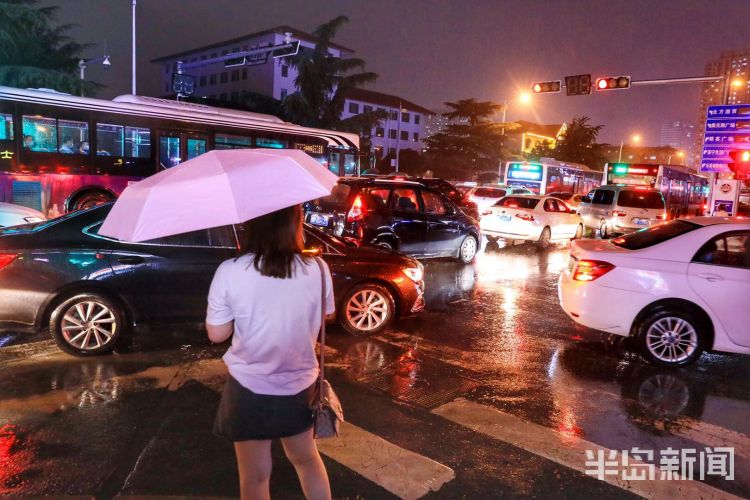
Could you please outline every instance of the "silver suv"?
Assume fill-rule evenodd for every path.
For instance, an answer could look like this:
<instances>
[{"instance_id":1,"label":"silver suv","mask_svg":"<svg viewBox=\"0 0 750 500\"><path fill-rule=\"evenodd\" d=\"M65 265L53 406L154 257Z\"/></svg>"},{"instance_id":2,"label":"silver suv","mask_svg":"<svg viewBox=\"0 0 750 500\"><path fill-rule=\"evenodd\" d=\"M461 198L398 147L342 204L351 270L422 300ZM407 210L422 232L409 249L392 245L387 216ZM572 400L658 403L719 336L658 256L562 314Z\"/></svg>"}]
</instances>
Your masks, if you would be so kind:
<instances>
[{"instance_id":1,"label":"silver suv","mask_svg":"<svg viewBox=\"0 0 750 500\"><path fill-rule=\"evenodd\" d=\"M624 186L602 186L592 191L586 196L582 200L578 210L586 227L594 230L599 229L602 238L615 234L621 234L652 226L666 220L666 210L664 198L659 190L646 187Z\"/></svg>"}]
</instances>

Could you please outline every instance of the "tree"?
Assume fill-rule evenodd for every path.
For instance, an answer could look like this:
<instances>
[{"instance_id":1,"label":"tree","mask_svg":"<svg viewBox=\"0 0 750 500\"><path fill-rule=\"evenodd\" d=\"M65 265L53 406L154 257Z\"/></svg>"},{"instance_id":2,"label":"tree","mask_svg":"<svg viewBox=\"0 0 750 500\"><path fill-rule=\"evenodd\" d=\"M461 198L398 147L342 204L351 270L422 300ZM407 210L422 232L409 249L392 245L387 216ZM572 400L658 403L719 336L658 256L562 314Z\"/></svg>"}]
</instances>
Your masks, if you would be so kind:
<instances>
[{"instance_id":1,"label":"tree","mask_svg":"<svg viewBox=\"0 0 750 500\"><path fill-rule=\"evenodd\" d=\"M534 147L529 153L525 155L528 160L537 161L541 158L546 157L554 157L555 153L555 149L552 146L552 142L547 140L542 140L544 141L537 142Z\"/></svg>"},{"instance_id":2,"label":"tree","mask_svg":"<svg viewBox=\"0 0 750 500\"><path fill-rule=\"evenodd\" d=\"M589 125L590 118L585 116L574 117L574 118L562 137L558 140L551 156L558 160L585 164L592 168L602 169L605 161L602 149L603 145L596 142L598 136L604 125Z\"/></svg>"},{"instance_id":3,"label":"tree","mask_svg":"<svg viewBox=\"0 0 750 500\"><path fill-rule=\"evenodd\" d=\"M21 88L33 87L42 88L50 88L63 92L91 95L102 86L93 82L80 80L77 73L80 54L90 45L79 44L66 34L74 25L57 25L53 24L59 7L51 6L38 7L39 0L0 0L0 84Z\"/></svg>"},{"instance_id":4,"label":"tree","mask_svg":"<svg viewBox=\"0 0 750 500\"><path fill-rule=\"evenodd\" d=\"M490 118L502 109L502 105L489 101L478 102L474 98L445 103L451 110L442 115L457 122L449 125L442 131L426 139L431 166L436 175L449 178L472 177L478 172L497 169L503 158L503 131L515 128L516 124L492 122Z\"/></svg>"}]
</instances>

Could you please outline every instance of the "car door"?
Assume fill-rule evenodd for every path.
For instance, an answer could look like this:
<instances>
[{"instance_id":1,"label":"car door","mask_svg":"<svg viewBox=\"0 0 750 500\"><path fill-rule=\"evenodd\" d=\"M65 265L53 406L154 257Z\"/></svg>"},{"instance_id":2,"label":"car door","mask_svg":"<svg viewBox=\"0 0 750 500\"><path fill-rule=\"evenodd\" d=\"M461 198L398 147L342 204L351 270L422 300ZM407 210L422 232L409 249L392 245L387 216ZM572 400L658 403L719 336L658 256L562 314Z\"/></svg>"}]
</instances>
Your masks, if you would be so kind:
<instances>
[{"instance_id":1,"label":"car door","mask_svg":"<svg viewBox=\"0 0 750 500\"><path fill-rule=\"evenodd\" d=\"M691 288L703 299L722 325L733 343L750 348L750 307L748 307L747 293L750 288L750 231L729 231L712 238L699 250L688 267L688 277Z\"/></svg>"},{"instance_id":2,"label":"car door","mask_svg":"<svg viewBox=\"0 0 750 500\"><path fill-rule=\"evenodd\" d=\"M560 227L560 234L565 237L573 237L577 229L579 222L578 216L572 213L570 207L561 200L557 199L553 201L556 203L557 211L558 223Z\"/></svg>"},{"instance_id":3,"label":"car door","mask_svg":"<svg viewBox=\"0 0 750 500\"><path fill-rule=\"evenodd\" d=\"M397 187L393 188L389 206L390 212L390 227L399 239L399 251L411 255L424 255L427 230L427 222L420 206L420 197L416 188L410 187Z\"/></svg>"},{"instance_id":4,"label":"car door","mask_svg":"<svg viewBox=\"0 0 750 500\"><path fill-rule=\"evenodd\" d=\"M611 215L611 211L615 196L615 192L611 190L597 189L594 194L591 207L591 214L589 224L592 227L598 227L601 220L606 219Z\"/></svg>"},{"instance_id":5,"label":"car door","mask_svg":"<svg viewBox=\"0 0 750 500\"><path fill-rule=\"evenodd\" d=\"M451 203L435 192L422 189L421 193L423 210L427 226L427 233L424 254L432 256L451 256L456 254L461 241L461 233L457 217L458 211Z\"/></svg>"},{"instance_id":6,"label":"car door","mask_svg":"<svg viewBox=\"0 0 750 500\"><path fill-rule=\"evenodd\" d=\"M207 292L215 271L220 263L234 255L236 251L233 235L227 233L232 228L216 228L161 238L139 243L120 242L111 255L112 266L116 276L115 280L117 289L141 315L151 320L200 320L205 317Z\"/></svg>"},{"instance_id":7,"label":"car door","mask_svg":"<svg viewBox=\"0 0 750 500\"><path fill-rule=\"evenodd\" d=\"M557 203L554 198L546 198L543 202L542 207L545 217L545 224L550 227L551 232L551 236L553 239L563 237L562 231L565 231L561 226L560 215L558 211Z\"/></svg>"}]
</instances>

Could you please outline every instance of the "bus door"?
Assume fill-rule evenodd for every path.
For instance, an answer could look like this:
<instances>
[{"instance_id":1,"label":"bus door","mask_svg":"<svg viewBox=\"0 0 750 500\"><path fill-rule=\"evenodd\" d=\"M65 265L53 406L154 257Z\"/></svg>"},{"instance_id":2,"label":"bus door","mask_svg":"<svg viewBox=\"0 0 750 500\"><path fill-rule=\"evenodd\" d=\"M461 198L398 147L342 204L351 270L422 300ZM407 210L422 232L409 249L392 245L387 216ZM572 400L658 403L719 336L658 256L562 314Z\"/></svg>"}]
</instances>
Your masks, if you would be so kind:
<instances>
[{"instance_id":1,"label":"bus door","mask_svg":"<svg viewBox=\"0 0 750 500\"><path fill-rule=\"evenodd\" d=\"M159 131L158 152L159 170L169 169L183 162L201 155L208 150L208 135L188 133L173 131Z\"/></svg>"}]
</instances>

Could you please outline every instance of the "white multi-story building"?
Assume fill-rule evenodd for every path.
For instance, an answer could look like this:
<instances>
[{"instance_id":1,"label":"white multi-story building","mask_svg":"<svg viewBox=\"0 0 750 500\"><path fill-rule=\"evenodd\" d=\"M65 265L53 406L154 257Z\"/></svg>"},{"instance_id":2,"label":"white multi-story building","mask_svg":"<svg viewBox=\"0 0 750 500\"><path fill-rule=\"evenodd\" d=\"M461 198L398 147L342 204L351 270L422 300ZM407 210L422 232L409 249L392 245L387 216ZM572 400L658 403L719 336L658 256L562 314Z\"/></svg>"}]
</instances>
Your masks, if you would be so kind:
<instances>
[{"instance_id":1,"label":"white multi-story building","mask_svg":"<svg viewBox=\"0 0 750 500\"><path fill-rule=\"evenodd\" d=\"M248 91L272 97L276 99L282 99L295 91L296 69L284 58L269 58L261 60L259 64L236 67L225 67L223 63L215 63L188 69L183 72L195 77L195 95L225 101L237 101L242 91ZM171 82L179 61L190 64L199 63L200 61L254 48L283 44L287 36L293 40L300 40L300 51L313 49L317 39L312 35L288 26L279 26L267 30L158 58L150 61L160 66L161 78L161 89L164 95L172 94ZM337 44L330 44L329 53L334 57L347 57L353 54L353 50Z\"/></svg>"},{"instance_id":2,"label":"white multi-story building","mask_svg":"<svg viewBox=\"0 0 750 500\"><path fill-rule=\"evenodd\" d=\"M347 94L342 118L345 119L364 112L381 110L387 113L388 118L382 121L380 125L371 130L371 137L373 152L379 158L387 155L396 156L397 152L407 149L421 152L424 146L425 130L427 119L433 112L414 103L400 97L364 89L354 89Z\"/></svg>"}]
</instances>

